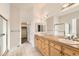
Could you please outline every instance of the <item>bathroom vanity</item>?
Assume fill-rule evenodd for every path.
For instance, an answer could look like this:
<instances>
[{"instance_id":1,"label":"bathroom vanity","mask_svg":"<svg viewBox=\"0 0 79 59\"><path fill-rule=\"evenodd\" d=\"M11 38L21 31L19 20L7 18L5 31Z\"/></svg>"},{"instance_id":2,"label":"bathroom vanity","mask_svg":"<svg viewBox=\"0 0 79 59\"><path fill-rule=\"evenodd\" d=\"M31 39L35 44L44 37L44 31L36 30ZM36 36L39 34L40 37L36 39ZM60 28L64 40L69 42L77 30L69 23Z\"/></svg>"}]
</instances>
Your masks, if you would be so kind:
<instances>
[{"instance_id":1,"label":"bathroom vanity","mask_svg":"<svg viewBox=\"0 0 79 59\"><path fill-rule=\"evenodd\" d=\"M79 42L77 41L70 40L66 39L64 39L64 37L57 36L53 35L44 34L40 33L36 33L38 34L35 34L35 46L42 55L47 56L79 56Z\"/></svg>"}]
</instances>

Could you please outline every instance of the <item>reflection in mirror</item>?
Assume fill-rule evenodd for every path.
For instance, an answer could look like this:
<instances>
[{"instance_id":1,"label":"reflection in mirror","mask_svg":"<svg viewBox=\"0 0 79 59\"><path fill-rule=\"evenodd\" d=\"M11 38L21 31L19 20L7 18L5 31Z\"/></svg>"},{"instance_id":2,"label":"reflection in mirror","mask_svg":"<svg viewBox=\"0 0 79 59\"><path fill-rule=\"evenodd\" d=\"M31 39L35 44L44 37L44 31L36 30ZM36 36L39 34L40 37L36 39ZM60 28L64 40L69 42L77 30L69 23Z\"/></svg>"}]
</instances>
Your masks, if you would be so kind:
<instances>
[{"instance_id":1,"label":"reflection in mirror","mask_svg":"<svg viewBox=\"0 0 79 59\"><path fill-rule=\"evenodd\" d=\"M46 30L46 25L45 24L37 23L36 22L35 27L36 32L45 32Z\"/></svg>"},{"instance_id":2,"label":"reflection in mirror","mask_svg":"<svg viewBox=\"0 0 79 59\"><path fill-rule=\"evenodd\" d=\"M54 27L55 35L60 36L64 36L65 34L65 24L63 23L56 23L58 24L54 24Z\"/></svg>"},{"instance_id":3,"label":"reflection in mirror","mask_svg":"<svg viewBox=\"0 0 79 59\"><path fill-rule=\"evenodd\" d=\"M60 24L55 24L54 27L55 35L64 37L69 35L70 33L70 28L69 30L70 27L68 23L58 23Z\"/></svg>"},{"instance_id":4,"label":"reflection in mirror","mask_svg":"<svg viewBox=\"0 0 79 59\"><path fill-rule=\"evenodd\" d=\"M64 20L60 19L58 23L53 25L56 25L54 27L55 35L62 36L65 38L74 40L78 38L79 36L79 25L78 27L79 23L79 20L76 18L74 18L70 20ZM61 24L61 22L62 22L62 23Z\"/></svg>"},{"instance_id":5,"label":"reflection in mirror","mask_svg":"<svg viewBox=\"0 0 79 59\"><path fill-rule=\"evenodd\" d=\"M79 35L79 19L78 18L74 18L73 20L72 18L72 34L74 37L75 39L77 37L78 39Z\"/></svg>"}]
</instances>

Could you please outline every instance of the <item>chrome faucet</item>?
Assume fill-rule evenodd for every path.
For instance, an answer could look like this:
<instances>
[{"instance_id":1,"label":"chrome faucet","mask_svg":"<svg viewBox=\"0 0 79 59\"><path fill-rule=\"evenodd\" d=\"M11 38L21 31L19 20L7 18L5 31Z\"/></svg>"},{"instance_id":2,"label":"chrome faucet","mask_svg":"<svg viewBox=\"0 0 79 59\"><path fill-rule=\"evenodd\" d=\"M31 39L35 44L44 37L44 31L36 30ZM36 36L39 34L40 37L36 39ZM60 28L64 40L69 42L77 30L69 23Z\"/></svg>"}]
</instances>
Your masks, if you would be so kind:
<instances>
[{"instance_id":1,"label":"chrome faucet","mask_svg":"<svg viewBox=\"0 0 79 59\"><path fill-rule=\"evenodd\" d=\"M72 35L71 38L73 41L77 39L77 36L76 35Z\"/></svg>"},{"instance_id":2,"label":"chrome faucet","mask_svg":"<svg viewBox=\"0 0 79 59\"><path fill-rule=\"evenodd\" d=\"M70 35L69 33L68 37L67 35L65 39L73 40L73 41L77 39L77 36L75 35Z\"/></svg>"}]
</instances>

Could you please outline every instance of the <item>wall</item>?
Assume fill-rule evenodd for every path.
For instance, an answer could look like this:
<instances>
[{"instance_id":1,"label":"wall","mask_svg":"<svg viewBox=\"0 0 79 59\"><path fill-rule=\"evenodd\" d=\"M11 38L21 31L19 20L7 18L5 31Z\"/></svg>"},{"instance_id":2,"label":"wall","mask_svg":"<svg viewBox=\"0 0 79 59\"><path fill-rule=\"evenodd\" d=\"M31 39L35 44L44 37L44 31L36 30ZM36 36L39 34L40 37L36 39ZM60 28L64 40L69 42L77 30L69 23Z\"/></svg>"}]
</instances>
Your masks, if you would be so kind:
<instances>
[{"instance_id":1,"label":"wall","mask_svg":"<svg viewBox=\"0 0 79 59\"><path fill-rule=\"evenodd\" d=\"M35 19L35 17L31 23L30 28L30 43L31 43L33 47L35 47L34 44L35 46L34 41L34 39L36 32L37 34L36 29L36 24L40 24L38 23L45 25L46 25L46 22L44 21L39 20L41 19Z\"/></svg>"},{"instance_id":2,"label":"wall","mask_svg":"<svg viewBox=\"0 0 79 59\"><path fill-rule=\"evenodd\" d=\"M12 49L20 45L21 43L21 26L20 19L20 15L19 12L20 14L19 9L16 4L11 4L10 9L10 49Z\"/></svg>"},{"instance_id":3,"label":"wall","mask_svg":"<svg viewBox=\"0 0 79 59\"><path fill-rule=\"evenodd\" d=\"M42 19L43 16L45 16L45 15L41 14L41 10L39 10L36 8L33 9L32 19L31 19L31 22L29 26L30 29L29 31L30 33L29 34L30 35L30 40L29 40L33 47L35 47L34 45L36 45L34 44L34 37L37 32L36 32L36 24L43 24L43 25L46 25L46 22L45 19ZM42 15L43 15L43 16Z\"/></svg>"},{"instance_id":4,"label":"wall","mask_svg":"<svg viewBox=\"0 0 79 59\"><path fill-rule=\"evenodd\" d=\"M8 20L8 42L11 42L10 41L10 30L9 32L10 28L10 23L9 22L10 18L9 20L10 14L10 4L6 3L0 3L0 14ZM8 43L8 49L10 49L10 44Z\"/></svg>"},{"instance_id":5,"label":"wall","mask_svg":"<svg viewBox=\"0 0 79 59\"><path fill-rule=\"evenodd\" d=\"M20 38L21 34L20 32L21 32L20 28L20 24L19 13L19 8L15 5L17 4L12 4L4 3L0 3L0 14L4 16L8 21L8 50L12 49L21 44L20 40L21 36Z\"/></svg>"},{"instance_id":6,"label":"wall","mask_svg":"<svg viewBox=\"0 0 79 59\"><path fill-rule=\"evenodd\" d=\"M6 3L0 3L0 14L4 16L5 18L9 20L9 19L10 13L9 15L10 11L9 13L10 10L9 7L10 9L10 4Z\"/></svg>"},{"instance_id":7,"label":"wall","mask_svg":"<svg viewBox=\"0 0 79 59\"><path fill-rule=\"evenodd\" d=\"M46 20L47 26L47 33L53 34L54 26L54 20L53 16L51 17L50 17Z\"/></svg>"},{"instance_id":8,"label":"wall","mask_svg":"<svg viewBox=\"0 0 79 59\"><path fill-rule=\"evenodd\" d=\"M52 31L53 29L53 25L52 27L53 23L53 17L54 16L50 17L46 20L47 22L47 31Z\"/></svg>"},{"instance_id":9,"label":"wall","mask_svg":"<svg viewBox=\"0 0 79 59\"><path fill-rule=\"evenodd\" d=\"M26 23L27 25L27 41L31 43L32 45L33 41L32 43L33 37L32 39L33 35L32 34L34 26L32 29L32 27L34 24L30 22L33 22L34 18L33 20L33 7L31 6L24 5L24 6L20 8L20 17L21 23ZM27 6L27 8L23 7L26 6ZM28 9L30 10L27 10Z\"/></svg>"},{"instance_id":10,"label":"wall","mask_svg":"<svg viewBox=\"0 0 79 59\"><path fill-rule=\"evenodd\" d=\"M46 20L47 24L47 33L48 33L52 35L57 35L58 33L59 32L55 31L55 24L59 23L59 21L58 16L52 16L50 17ZM57 29L57 28L56 27L56 29Z\"/></svg>"},{"instance_id":11,"label":"wall","mask_svg":"<svg viewBox=\"0 0 79 59\"><path fill-rule=\"evenodd\" d=\"M37 15L37 12L38 14L41 13L41 10L40 9L37 9L38 7L37 5L33 5L33 4L17 4L17 7L13 7L13 6L11 6L11 11L13 11L13 12L11 12L11 22L13 25L11 25L11 30L16 30L14 29L16 27L18 28L17 26L19 26L19 25L17 25L18 23L17 21L19 20L16 21L15 23L15 21L18 18L19 19L19 17L17 15L19 15L20 16L21 24L22 22L27 23L27 31L28 32L27 35L29 36L27 38L28 38L28 40L32 45L34 47L34 36L36 32L35 32L36 31L35 24L40 23L40 24L45 24L45 22L41 20L41 18L39 18L39 16ZM19 44L20 41L18 41L18 39L12 37L14 37L13 34L11 34L11 41L13 41L11 42L11 46L12 46L11 48L17 45L17 44ZM18 41L17 43L16 42L14 43L15 40L17 40ZM14 25L16 24L17 26ZM37 8L35 6L37 6ZM41 17L42 14L40 16ZM27 6L25 7L25 6ZM17 8L17 7L19 7ZM17 22L17 24L16 23ZM19 8L19 9L18 8ZM17 11L18 10L18 11ZM39 10L39 11L38 10ZM39 12L39 13L38 13ZM13 16L13 17L12 16ZM17 16L17 17L16 17ZM19 39L20 40L20 39ZM15 44L16 44L16 45Z\"/></svg>"}]
</instances>

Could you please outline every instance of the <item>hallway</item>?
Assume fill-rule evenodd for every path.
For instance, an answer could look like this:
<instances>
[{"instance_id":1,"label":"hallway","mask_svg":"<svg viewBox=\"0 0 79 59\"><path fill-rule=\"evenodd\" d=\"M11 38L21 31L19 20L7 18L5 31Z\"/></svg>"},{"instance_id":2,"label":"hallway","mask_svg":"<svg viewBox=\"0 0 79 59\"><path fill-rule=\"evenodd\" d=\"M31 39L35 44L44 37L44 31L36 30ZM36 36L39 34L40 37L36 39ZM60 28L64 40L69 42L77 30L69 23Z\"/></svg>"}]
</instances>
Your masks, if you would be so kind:
<instances>
[{"instance_id":1,"label":"hallway","mask_svg":"<svg viewBox=\"0 0 79 59\"><path fill-rule=\"evenodd\" d=\"M6 56L43 56L39 53L41 52L39 52L34 48L30 45L32 44L26 42L26 43L23 44L19 47L12 51L8 52Z\"/></svg>"}]
</instances>

